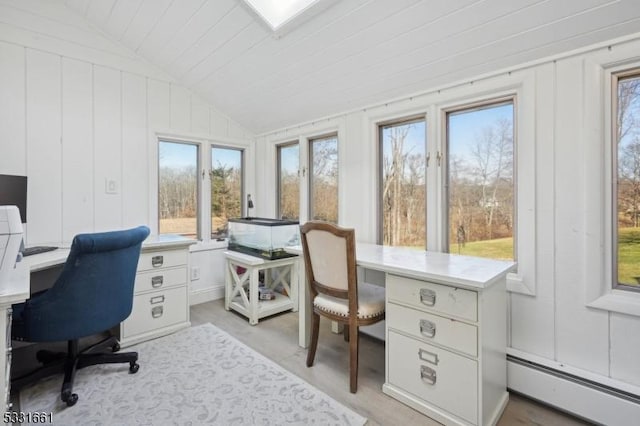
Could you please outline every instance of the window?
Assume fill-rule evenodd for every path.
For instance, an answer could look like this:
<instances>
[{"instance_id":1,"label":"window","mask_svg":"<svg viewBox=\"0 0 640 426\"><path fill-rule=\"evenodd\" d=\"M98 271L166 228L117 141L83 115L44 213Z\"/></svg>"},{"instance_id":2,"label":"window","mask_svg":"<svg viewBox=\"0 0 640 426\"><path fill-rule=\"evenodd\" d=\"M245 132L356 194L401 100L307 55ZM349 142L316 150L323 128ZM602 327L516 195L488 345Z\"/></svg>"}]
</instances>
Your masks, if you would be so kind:
<instances>
[{"instance_id":1,"label":"window","mask_svg":"<svg viewBox=\"0 0 640 426\"><path fill-rule=\"evenodd\" d=\"M515 211L514 140L514 106L513 99L450 111L446 112L447 164L446 218L448 222L447 248L450 253L454 253L500 259L515 259L514 245Z\"/></svg>"},{"instance_id":2,"label":"window","mask_svg":"<svg viewBox=\"0 0 640 426\"><path fill-rule=\"evenodd\" d=\"M310 200L309 209L310 207L309 218L316 220L322 220L335 223L338 223L338 140L336 135L312 139L309 141L309 153L310 175L309 186Z\"/></svg>"},{"instance_id":3,"label":"window","mask_svg":"<svg viewBox=\"0 0 640 426\"><path fill-rule=\"evenodd\" d=\"M300 187L299 172L300 156L298 143L291 143L277 146L278 179L278 217L282 219L299 219L300 211Z\"/></svg>"},{"instance_id":4,"label":"window","mask_svg":"<svg viewBox=\"0 0 640 426\"><path fill-rule=\"evenodd\" d=\"M614 75L614 89L615 117L613 117L614 129L613 141L616 145L614 149L614 163L613 170L616 175L614 181L615 187L613 205L614 230L613 234L614 260L614 286L623 289L640 289L640 70L636 69L632 72L627 72Z\"/></svg>"},{"instance_id":5,"label":"window","mask_svg":"<svg viewBox=\"0 0 640 426\"><path fill-rule=\"evenodd\" d=\"M281 0L244 0L269 26L273 31L277 30L297 17L315 5L320 0L289 0L285 1Z\"/></svg>"},{"instance_id":6,"label":"window","mask_svg":"<svg viewBox=\"0 0 640 426\"><path fill-rule=\"evenodd\" d=\"M221 240L227 237L228 219L242 216L245 208L244 166L246 146L222 146L206 140L192 141L169 140L160 138L158 142L158 233L163 234L177 234L205 241L214 240Z\"/></svg>"},{"instance_id":7,"label":"window","mask_svg":"<svg viewBox=\"0 0 640 426\"><path fill-rule=\"evenodd\" d=\"M421 248L426 248L426 122L423 118L385 124L378 126L379 138L380 178L379 233L382 237L380 243L393 246L407 246Z\"/></svg>"},{"instance_id":8,"label":"window","mask_svg":"<svg viewBox=\"0 0 640 426\"><path fill-rule=\"evenodd\" d=\"M199 235L198 210L198 172L199 168L198 155L198 145L185 143L165 141L160 140L159 145L159 192L158 196L159 228L159 234L173 233L197 239Z\"/></svg>"},{"instance_id":9,"label":"window","mask_svg":"<svg viewBox=\"0 0 640 426\"><path fill-rule=\"evenodd\" d=\"M211 149L211 171L210 175L211 183L211 235L212 239L219 238L225 238L228 233L228 219L240 217L243 215L243 151L239 149L214 146Z\"/></svg>"}]
</instances>

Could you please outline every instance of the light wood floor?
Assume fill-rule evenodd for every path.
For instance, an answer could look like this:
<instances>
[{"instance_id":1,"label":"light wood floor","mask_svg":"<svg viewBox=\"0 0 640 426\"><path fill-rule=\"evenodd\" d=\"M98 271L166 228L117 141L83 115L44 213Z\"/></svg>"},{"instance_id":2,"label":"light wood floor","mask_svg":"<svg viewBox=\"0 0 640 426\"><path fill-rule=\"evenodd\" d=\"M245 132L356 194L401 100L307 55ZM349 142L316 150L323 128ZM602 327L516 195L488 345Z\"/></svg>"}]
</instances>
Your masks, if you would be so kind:
<instances>
[{"instance_id":1,"label":"light wood floor","mask_svg":"<svg viewBox=\"0 0 640 426\"><path fill-rule=\"evenodd\" d=\"M331 333L329 320L321 319L319 343L313 368L307 368L305 363L307 350L298 347L298 321L296 313L285 313L261 320L257 326L251 326L246 318L234 312L225 311L223 299L194 306L190 309L192 326L209 322L232 335L241 341L370 420L366 425L437 425L438 423L384 394L381 389L384 382L384 342L363 335L360 340L358 390L356 394L349 393L348 347L342 336ZM499 423L500 426L521 425L583 425L587 423L524 397L511 393L509 403Z\"/></svg>"}]
</instances>

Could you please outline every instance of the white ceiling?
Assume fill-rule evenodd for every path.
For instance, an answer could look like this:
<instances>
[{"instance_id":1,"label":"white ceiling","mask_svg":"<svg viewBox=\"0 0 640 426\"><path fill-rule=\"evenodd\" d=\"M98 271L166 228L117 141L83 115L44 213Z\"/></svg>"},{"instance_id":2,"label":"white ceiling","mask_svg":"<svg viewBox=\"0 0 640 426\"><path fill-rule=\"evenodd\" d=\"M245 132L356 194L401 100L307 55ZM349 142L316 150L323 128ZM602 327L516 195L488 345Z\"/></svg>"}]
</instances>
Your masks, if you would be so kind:
<instances>
[{"instance_id":1,"label":"white ceiling","mask_svg":"<svg viewBox=\"0 0 640 426\"><path fill-rule=\"evenodd\" d=\"M640 31L640 0L329 0L329 7L277 38L241 0L64 0L66 4L107 34L158 66L242 125L258 134L415 93L446 84Z\"/></svg>"}]
</instances>

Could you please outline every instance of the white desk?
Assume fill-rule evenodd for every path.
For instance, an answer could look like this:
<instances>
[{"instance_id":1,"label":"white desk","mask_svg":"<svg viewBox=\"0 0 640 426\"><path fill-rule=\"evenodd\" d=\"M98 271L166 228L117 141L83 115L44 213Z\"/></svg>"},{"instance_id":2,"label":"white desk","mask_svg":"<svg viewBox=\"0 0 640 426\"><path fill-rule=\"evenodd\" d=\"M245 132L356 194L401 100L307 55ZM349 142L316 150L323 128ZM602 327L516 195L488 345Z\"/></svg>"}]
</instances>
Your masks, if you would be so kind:
<instances>
[{"instance_id":1,"label":"white desk","mask_svg":"<svg viewBox=\"0 0 640 426\"><path fill-rule=\"evenodd\" d=\"M23 262L19 262L12 268L3 272L3 278L1 283L0 298L0 400L3 407L2 412L6 411L10 408L9 403L10 390L7 378L10 377L10 371L12 355L11 346L11 318L12 313L11 308L12 304L21 303L28 299L30 294L29 281L29 267ZM14 236L22 240L22 234Z\"/></svg>"},{"instance_id":2,"label":"white desk","mask_svg":"<svg viewBox=\"0 0 640 426\"><path fill-rule=\"evenodd\" d=\"M490 286L494 283L506 278L506 274L516 266L513 262L492 260L474 257L454 255L445 253L431 252L401 247L393 247L357 242L356 247L356 259L357 265L364 268L407 277L428 281L440 282L474 290L481 290ZM301 246L286 247L287 251L299 255L299 312L300 317L299 332L299 346L307 348L310 339L311 312L308 308L310 303L307 287Z\"/></svg>"},{"instance_id":3,"label":"white desk","mask_svg":"<svg viewBox=\"0 0 640 426\"><path fill-rule=\"evenodd\" d=\"M134 304L131 316L120 325L120 343L122 347L160 336L190 326L189 315L188 247L196 241L179 236L167 235L151 235L143 243L136 278ZM17 265L8 282L3 284L4 292L0 294L0 334L0 342L7 342L6 346L0 344L0 373L0 377L0 401L7 401L9 394L9 377L11 358L11 338L10 333L11 305L24 302L30 297L30 273L42 271L64 264L70 252L69 245L58 243L59 249L25 257Z\"/></svg>"},{"instance_id":4,"label":"white desk","mask_svg":"<svg viewBox=\"0 0 640 426\"><path fill-rule=\"evenodd\" d=\"M63 246L53 251L23 257L22 263L25 265L30 272L36 272L40 271L64 264L69 254L70 250L68 246L66 247Z\"/></svg>"},{"instance_id":5,"label":"white desk","mask_svg":"<svg viewBox=\"0 0 640 426\"><path fill-rule=\"evenodd\" d=\"M496 424L508 401L506 386L506 276L516 265L512 262L494 260L362 243L356 243L356 262L359 267L385 272L386 296L385 354L386 358L383 392L444 424L467 425ZM299 284L299 345L304 347L308 346L312 313L304 270L304 262L299 261ZM286 249L293 253L302 254L301 246Z\"/></svg>"}]
</instances>

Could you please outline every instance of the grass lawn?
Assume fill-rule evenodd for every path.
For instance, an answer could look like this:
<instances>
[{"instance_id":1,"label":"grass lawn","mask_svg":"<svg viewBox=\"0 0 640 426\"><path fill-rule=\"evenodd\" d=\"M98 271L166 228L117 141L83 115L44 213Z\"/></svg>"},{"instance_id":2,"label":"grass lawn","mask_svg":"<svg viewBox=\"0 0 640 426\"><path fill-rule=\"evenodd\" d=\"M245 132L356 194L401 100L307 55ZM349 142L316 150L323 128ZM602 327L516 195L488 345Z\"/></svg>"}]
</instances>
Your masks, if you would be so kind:
<instances>
[{"instance_id":1,"label":"grass lawn","mask_svg":"<svg viewBox=\"0 0 640 426\"><path fill-rule=\"evenodd\" d=\"M640 228L620 228L618 235L618 240L619 244L618 253L618 281L623 284L638 286L640 278ZM511 260L513 255L513 238L496 239L484 241L468 242L458 251L457 243L452 245L450 251L452 253L474 256L489 258Z\"/></svg>"},{"instance_id":2,"label":"grass lawn","mask_svg":"<svg viewBox=\"0 0 640 426\"><path fill-rule=\"evenodd\" d=\"M638 281L635 277L640 277L640 228L621 228L618 232L618 282L630 285L639 285Z\"/></svg>"},{"instance_id":3,"label":"grass lawn","mask_svg":"<svg viewBox=\"0 0 640 426\"><path fill-rule=\"evenodd\" d=\"M513 260L513 238L500 238L502 239L497 239L482 241L468 242L459 248L457 244L452 244L450 248L451 253L488 258L509 260Z\"/></svg>"}]
</instances>

